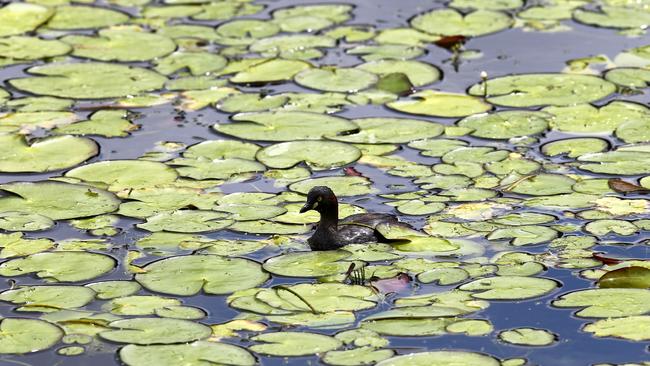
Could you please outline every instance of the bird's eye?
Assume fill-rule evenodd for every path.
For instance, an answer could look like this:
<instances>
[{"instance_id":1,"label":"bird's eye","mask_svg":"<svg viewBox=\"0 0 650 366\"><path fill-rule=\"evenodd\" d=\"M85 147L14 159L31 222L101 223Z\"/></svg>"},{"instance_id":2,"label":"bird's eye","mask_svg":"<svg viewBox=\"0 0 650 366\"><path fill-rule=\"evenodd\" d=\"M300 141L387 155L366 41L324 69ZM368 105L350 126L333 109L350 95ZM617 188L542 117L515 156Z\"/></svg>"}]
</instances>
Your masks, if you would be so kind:
<instances>
[{"instance_id":1,"label":"bird's eye","mask_svg":"<svg viewBox=\"0 0 650 366\"><path fill-rule=\"evenodd\" d=\"M320 195L317 199L317 202L321 202L323 199L322 195L321 197Z\"/></svg>"}]
</instances>

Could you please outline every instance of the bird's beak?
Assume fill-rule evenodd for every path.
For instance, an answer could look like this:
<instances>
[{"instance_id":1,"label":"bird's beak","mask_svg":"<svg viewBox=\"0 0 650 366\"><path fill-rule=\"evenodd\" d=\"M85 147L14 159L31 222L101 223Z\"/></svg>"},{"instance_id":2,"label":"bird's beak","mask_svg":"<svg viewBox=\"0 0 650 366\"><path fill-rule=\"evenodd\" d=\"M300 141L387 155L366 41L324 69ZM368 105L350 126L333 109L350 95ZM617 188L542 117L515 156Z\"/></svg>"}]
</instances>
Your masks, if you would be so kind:
<instances>
[{"instance_id":1,"label":"bird's beak","mask_svg":"<svg viewBox=\"0 0 650 366\"><path fill-rule=\"evenodd\" d=\"M311 199L313 200L308 200L305 204L300 210L299 212L302 213L304 213L310 210L315 210L318 205L319 201L317 200L315 200Z\"/></svg>"},{"instance_id":2,"label":"bird's beak","mask_svg":"<svg viewBox=\"0 0 650 366\"><path fill-rule=\"evenodd\" d=\"M300 210L299 213L304 213L308 211L313 209L312 204L311 202L307 202Z\"/></svg>"}]
</instances>

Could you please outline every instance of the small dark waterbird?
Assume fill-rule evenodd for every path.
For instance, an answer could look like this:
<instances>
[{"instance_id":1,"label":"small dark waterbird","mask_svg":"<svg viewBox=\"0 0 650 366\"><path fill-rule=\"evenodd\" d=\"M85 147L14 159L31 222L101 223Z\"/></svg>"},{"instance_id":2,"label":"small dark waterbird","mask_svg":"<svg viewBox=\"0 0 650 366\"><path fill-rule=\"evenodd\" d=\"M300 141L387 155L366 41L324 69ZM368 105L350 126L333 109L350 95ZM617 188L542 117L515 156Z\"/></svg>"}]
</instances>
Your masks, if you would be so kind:
<instances>
[{"instance_id":1,"label":"small dark waterbird","mask_svg":"<svg viewBox=\"0 0 650 366\"><path fill-rule=\"evenodd\" d=\"M375 229L379 225L385 223L398 223L397 217L388 214L372 213L357 214L349 216L339 221L338 214L338 200L334 193L328 186L316 186L309 191L305 205L301 208L300 213L314 210L320 213L320 221L313 235L308 239L308 243L312 250L317 251L337 249L349 244L380 242L390 242Z\"/></svg>"}]
</instances>

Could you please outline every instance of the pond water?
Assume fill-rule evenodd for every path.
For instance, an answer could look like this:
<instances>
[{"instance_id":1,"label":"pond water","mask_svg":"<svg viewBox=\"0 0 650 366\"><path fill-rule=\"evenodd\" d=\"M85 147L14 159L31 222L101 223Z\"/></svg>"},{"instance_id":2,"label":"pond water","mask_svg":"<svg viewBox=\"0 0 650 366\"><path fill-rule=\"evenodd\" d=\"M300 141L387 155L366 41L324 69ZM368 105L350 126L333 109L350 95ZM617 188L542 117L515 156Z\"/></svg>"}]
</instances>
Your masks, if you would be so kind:
<instances>
[{"instance_id":1,"label":"pond water","mask_svg":"<svg viewBox=\"0 0 650 366\"><path fill-rule=\"evenodd\" d=\"M613 365L650 363L650 268L648 251L650 168L650 112L646 105L650 73L649 2L644 0L533 0L373 1L127 0L98 1L34 0L27 3L9 2L0 7L0 271L0 365L365 365ZM330 252L310 252L307 242L319 215L297 213L312 185L330 185L339 198L341 216L362 212L392 213L411 227L383 224L374 228L393 244L351 245ZM351 281L351 262L362 281Z\"/></svg>"}]
</instances>

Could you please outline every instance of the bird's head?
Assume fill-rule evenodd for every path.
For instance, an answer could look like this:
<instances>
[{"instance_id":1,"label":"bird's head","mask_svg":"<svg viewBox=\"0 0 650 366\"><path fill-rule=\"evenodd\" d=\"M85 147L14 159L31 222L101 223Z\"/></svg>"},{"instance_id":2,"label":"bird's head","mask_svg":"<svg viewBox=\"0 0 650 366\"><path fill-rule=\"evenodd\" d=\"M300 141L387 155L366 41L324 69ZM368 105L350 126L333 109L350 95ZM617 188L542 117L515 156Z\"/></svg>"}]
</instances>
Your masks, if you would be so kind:
<instances>
[{"instance_id":1,"label":"bird's head","mask_svg":"<svg viewBox=\"0 0 650 366\"><path fill-rule=\"evenodd\" d=\"M301 208L300 213L304 213L310 210L314 210L318 212L323 212L329 208L332 207L337 209L338 202L336 197L333 191L329 187L323 186L316 186L311 188L307 196L307 200L304 206Z\"/></svg>"}]
</instances>

